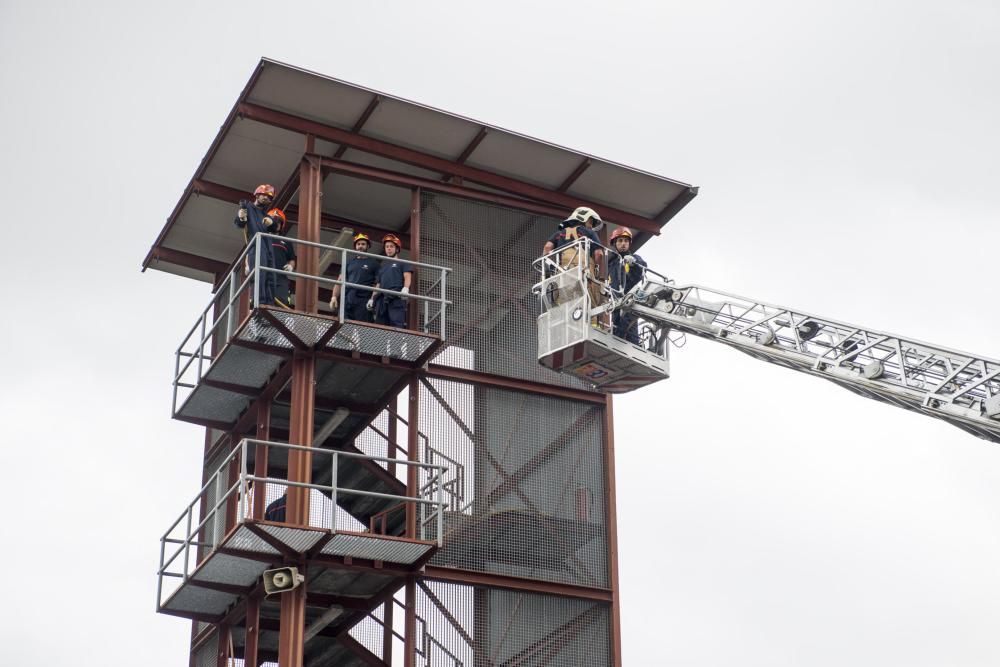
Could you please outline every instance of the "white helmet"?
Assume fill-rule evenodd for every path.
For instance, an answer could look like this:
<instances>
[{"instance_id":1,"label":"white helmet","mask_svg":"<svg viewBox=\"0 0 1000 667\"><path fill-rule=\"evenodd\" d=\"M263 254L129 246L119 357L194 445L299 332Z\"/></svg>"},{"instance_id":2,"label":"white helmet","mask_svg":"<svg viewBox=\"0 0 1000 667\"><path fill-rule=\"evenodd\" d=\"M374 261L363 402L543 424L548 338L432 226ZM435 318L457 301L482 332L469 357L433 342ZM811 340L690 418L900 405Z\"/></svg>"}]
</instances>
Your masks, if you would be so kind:
<instances>
[{"instance_id":1,"label":"white helmet","mask_svg":"<svg viewBox=\"0 0 1000 667\"><path fill-rule=\"evenodd\" d=\"M593 223L592 229L596 231L601 229L604 223L598 213L589 207L577 207L563 223L574 223L585 224L589 222Z\"/></svg>"}]
</instances>

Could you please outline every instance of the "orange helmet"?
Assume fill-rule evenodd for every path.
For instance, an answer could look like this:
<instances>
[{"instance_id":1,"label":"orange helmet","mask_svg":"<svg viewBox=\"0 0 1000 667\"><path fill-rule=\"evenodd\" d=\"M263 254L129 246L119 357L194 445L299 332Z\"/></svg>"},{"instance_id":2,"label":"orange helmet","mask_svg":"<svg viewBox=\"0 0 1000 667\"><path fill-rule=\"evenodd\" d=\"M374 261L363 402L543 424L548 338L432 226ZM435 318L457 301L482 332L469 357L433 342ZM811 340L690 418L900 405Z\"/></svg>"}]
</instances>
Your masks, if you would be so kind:
<instances>
[{"instance_id":1,"label":"orange helmet","mask_svg":"<svg viewBox=\"0 0 1000 667\"><path fill-rule=\"evenodd\" d=\"M268 195L273 199L275 196L275 189L272 185L268 184L260 184L255 190L253 194L255 198L259 195L263 194Z\"/></svg>"},{"instance_id":2,"label":"orange helmet","mask_svg":"<svg viewBox=\"0 0 1000 667\"><path fill-rule=\"evenodd\" d=\"M365 233L359 232L354 235L353 239L353 243L356 245L358 241L366 241L370 247L371 243L369 236Z\"/></svg>"},{"instance_id":3,"label":"orange helmet","mask_svg":"<svg viewBox=\"0 0 1000 667\"><path fill-rule=\"evenodd\" d=\"M392 233L388 233L383 236L382 241L383 247L386 242L392 242L401 250L403 246L402 242L399 237Z\"/></svg>"},{"instance_id":4,"label":"orange helmet","mask_svg":"<svg viewBox=\"0 0 1000 667\"><path fill-rule=\"evenodd\" d=\"M272 208L267 212L267 216L280 221L277 231L281 235L287 227L287 220L286 216L282 210L278 208Z\"/></svg>"},{"instance_id":5,"label":"orange helmet","mask_svg":"<svg viewBox=\"0 0 1000 667\"><path fill-rule=\"evenodd\" d=\"M617 227L612 233L610 239L612 245L618 237L627 237L630 241L633 240L633 235L630 229L626 227Z\"/></svg>"}]
</instances>

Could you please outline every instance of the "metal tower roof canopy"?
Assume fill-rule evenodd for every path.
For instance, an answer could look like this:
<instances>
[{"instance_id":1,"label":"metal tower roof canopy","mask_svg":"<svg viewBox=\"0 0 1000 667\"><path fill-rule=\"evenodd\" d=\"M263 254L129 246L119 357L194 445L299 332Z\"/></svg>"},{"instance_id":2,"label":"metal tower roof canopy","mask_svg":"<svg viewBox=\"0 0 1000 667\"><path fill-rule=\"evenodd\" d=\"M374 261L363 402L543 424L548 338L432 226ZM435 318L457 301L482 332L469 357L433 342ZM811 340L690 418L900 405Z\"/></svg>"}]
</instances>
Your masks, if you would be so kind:
<instances>
[{"instance_id":1,"label":"metal tower roof canopy","mask_svg":"<svg viewBox=\"0 0 1000 667\"><path fill-rule=\"evenodd\" d=\"M243 247L243 239L232 226L233 204L263 181L280 187L278 201L296 219L294 190L308 135L313 135L315 154L370 168L386 170L443 187L456 177L463 186L568 211L578 205L593 205L609 222L631 226L644 235L655 234L698 193L695 187L409 101L267 59L262 58L145 259L142 266L209 281L226 269ZM407 219L411 199L405 190L339 172L324 181L323 215L345 225L399 231Z\"/></svg>"}]
</instances>

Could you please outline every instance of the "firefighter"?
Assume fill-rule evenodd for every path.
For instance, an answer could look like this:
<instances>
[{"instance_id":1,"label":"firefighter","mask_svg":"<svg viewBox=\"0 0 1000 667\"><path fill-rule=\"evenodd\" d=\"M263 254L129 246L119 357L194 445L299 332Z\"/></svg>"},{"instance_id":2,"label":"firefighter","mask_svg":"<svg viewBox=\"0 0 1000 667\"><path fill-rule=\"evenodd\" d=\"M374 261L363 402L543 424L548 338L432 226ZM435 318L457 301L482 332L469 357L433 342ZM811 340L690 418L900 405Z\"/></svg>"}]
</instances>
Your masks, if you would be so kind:
<instances>
[{"instance_id":1,"label":"firefighter","mask_svg":"<svg viewBox=\"0 0 1000 667\"><path fill-rule=\"evenodd\" d=\"M372 257L368 256L355 255L347 261L346 271L342 270L337 280L343 280L346 272L346 282L371 286L375 285L379 268L379 261ZM367 303L372 297L372 291L353 287L346 287L344 299L345 319L367 322L372 322L372 313L367 307ZM367 253L370 247L370 239L365 233L356 233L353 238L354 249L358 252ZM333 288L333 294L329 303L331 309L337 310L341 285L337 284Z\"/></svg>"},{"instance_id":2,"label":"firefighter","mask_svg":"<svg viewBox=\"0 0 1000 667\"><path fill-rule=\"evenodd\" d=\"M600 267L605 255L596 232L602 228L604 223L597 212L587 207L577 207L559 227L558 231L547 240L543 248L543 255L573 243L582 237L590 240L590 259L587 271L587 291L592 309L599 306L602 299L602 288L600 280ZM559 263L564 271L570 271L580 264L581 259L577 248L570 248L559 254ZM575 283L562 285L555 297L555 303L562 303L581 296L579 284ZM591 324L598 325L597 318L591 318Z\"/></svg>"},{"instance_id":3,"label":"firefighter","mask_svg":"<svg viewBox=\"0 0 1000 667\"><path fill-rule=\"evenodd\" d=\"M642 281L647 264L640 256L629 253L633 237L631 230L626 227L619 227L611 234L611 246L617 252L609 253L608 264L608 279L612 291L619 295L630 291L636 285ZM631 313L623 313L616 309L613 313L613 334L634 344L639 345L637 317Z\"/></svg>"},{"instance_id":4,"label":"firefighter","mask_svg":"<svg viewBox=\"0 0 1000 667\"><path fill-rule=\"evenodd\" d=\"M368 302L367 307L375 312L376 323L405 329L407 312L405 295L409 294L412 280L413 270L411 265L400 258L399 254L403 244L397 235L388 233L382 239L385 258L381 263L377 275L376 287L401 292L402 296L394 294L376 293Z\"/></svg>"},{"instance_id":5,"label":"firefighter","mask_svg":"<svg viewBox=\"0 0 1000 667\"><path fill-rule=\"evenodd\" d=\"M275 195L275 188L268 184L261 184L254 190L252 203L241 199L234 223L244 231L245 242L250 243L258 233L271 233L274 219L267 214ZM259 303L268 306L274 302L275 286L275 274L267 271L261 271L257 288ZM260 256L261 266L275 268L272 238L264 237L260 239ZM254 270L257 252L252 248L248 254L247 263L248 272Z\"/></svg>"},{"instance_id":6,"label":"firefighter","mask_svg":"<svg viewBox=\"0 0 1000 667\"><path fill-rule=\"evenodd\" d=\"M275 267L281 267L283 271L295 271L296 257L293 244L285 238L281 239L272 239L272 248ZM286 274L274 274L275 278L274 293L274 304L284 308L291 308L290 294L290 287L291 279ZM282 210L277 208L271 208L266 215L273 221L269 228L276 234L283 236L288 232L287 218Z\"/></svg>"}]
</instances>

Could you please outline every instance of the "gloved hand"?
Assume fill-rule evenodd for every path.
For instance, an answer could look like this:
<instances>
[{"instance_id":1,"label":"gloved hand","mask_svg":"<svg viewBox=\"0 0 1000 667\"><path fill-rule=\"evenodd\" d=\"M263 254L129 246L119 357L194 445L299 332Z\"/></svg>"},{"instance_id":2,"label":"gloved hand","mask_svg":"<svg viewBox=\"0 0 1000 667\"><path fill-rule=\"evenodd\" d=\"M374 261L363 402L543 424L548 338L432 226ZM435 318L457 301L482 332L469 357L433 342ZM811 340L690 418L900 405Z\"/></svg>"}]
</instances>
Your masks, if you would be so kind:
<instances>
[{"instance_id":1,"label":"gloved hand","mask_svg":"<svg viewBox=\"0 0 1000 667\"><path fill-rule=\"evenodd\" d=\"M238 210L238 219L243 222L247 222L248 218L248 213L246 207L240 207Z\"/></svg>"},{"instance_id":2,"label":"gloved hand","mask_svg":"<svg viewBox=\"0 0 1000 667\"><path fill-rule=\"evenodd\" d=\"M289 271L294 271L294 266L289 262L290 263L286 263L283 267L283 270L286 271L291 272Z\"/></svg>"},{"instance_id":3,"label":"gloved hand","mask_svg":"<svg viewBox=\"0 0 1000 667\"><path fill-rule=\"evenodd\" d=\"M335 310L339 307L338 306L339 301L337 296L335 295L330 298L329 304L330 308Z\"/></svg>"},{"instance_id":4,"label":"gloved hand","mask_svg":"<svg viewBox=\"0 0 1000 667\"><path fill-rule=\"evenodd\" d=\"M626 254L622 259L623 263L627 265L632 265L635 261L635 257L631 254Z\"/></svg>"},{"instance_id":5,"label":"gloved hand","mask_svg":"<svg viewBox=\"0 0 1000 667\"><path fill-rule=\"evenodd\" d=\"M372 298L367 301L366 305L366 309L371 312L375 310L374 298Z\"/></svg>"},{"instance_id":6,"label":"gloved hand","mask_svg":"<svg viewBox=\"0 0 1000 667\"><path fill-rule=\"evenodd\" d=\"M273 222L272 218L268 216L263 218L263 223L266 228L270 228L272 226Z\"/></svg>"},{"instance_id":7,"label":"gloved hand","mask_svg":"<svg viewBox=\"0 0 1000 667\"><path fill-rule=\"evenodd\" d=\"M400 291L403 296L408 295L410 292L409 287L403 286Z\"/></svg>"}]
</instances>

